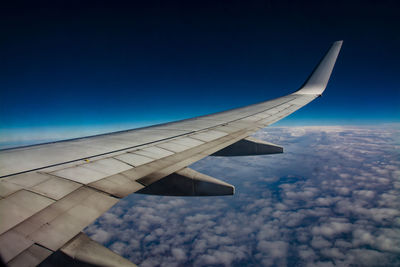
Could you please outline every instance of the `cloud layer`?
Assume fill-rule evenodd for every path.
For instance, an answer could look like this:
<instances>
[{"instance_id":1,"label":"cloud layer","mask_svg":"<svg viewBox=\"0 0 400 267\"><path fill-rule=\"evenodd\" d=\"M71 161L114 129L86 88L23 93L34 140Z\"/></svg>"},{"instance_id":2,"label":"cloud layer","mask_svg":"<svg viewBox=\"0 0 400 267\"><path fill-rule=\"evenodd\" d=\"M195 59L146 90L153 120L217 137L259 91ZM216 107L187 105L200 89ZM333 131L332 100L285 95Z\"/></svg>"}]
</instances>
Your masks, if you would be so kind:
<instances>
[{"instance_id":1,"label":"cloud layer","mask_svg":"<svg viewBox=\"0 0 400 267\"><path fill-rule=\"evenodd\" d=\"M206 158L191 167L197 170L236 185L236 195L231 197L183 198L133 195L121 201L85 230L94 239L141 266L311 266L400 266L400 179L399 130L393 127L384 128L352 127L294 127L290 128L269 128L256 134L257 138L283 145L285 149L285 154L250 157L222 158Z\"/></svg>"}]
</instances>

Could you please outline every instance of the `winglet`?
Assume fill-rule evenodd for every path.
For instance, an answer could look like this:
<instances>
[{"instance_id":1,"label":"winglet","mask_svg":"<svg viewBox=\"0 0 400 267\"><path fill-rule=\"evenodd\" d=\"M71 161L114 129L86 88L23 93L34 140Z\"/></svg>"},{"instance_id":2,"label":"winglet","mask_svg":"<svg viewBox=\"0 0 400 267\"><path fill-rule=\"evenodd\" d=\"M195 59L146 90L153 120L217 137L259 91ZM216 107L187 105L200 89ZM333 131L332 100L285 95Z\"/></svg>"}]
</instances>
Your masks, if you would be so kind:
<instances>
[{"instance_id":1,"label":"winglet","mask_svg":"<svg viewBox=\"0 0 400 267\"><path fill-rule=\"evenodd\" d=\"M335 41L331 47L313 71L309 77L303 85L299 90L294 93L296 94L304 94L321 95L325 89L327 85L338 55L342 45L343 41Z\"/></svg>"}]
</instances>

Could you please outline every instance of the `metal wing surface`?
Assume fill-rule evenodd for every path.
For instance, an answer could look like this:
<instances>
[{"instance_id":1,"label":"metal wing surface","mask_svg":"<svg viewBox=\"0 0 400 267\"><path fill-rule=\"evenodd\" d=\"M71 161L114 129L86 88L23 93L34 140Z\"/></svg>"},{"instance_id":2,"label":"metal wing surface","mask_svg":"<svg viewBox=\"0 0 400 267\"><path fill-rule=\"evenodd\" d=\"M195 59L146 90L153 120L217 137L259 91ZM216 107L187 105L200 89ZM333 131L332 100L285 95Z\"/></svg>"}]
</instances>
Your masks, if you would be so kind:
<instances>
[{"instance_id":1,"label":"metal wing surface","mask_svg":"<svg viewBox=\"0 0 400 267\"><path fill-rule=\"evenodd\" d=\"M98 265L114 266L131 265L128 261L91 240L80 231L124 197L135 192L147 194L191 196L230 195L234 193L234 186L187 168L191 164L209 155L220 156L233 156L281 153L282 147L248 137L253 133L289 115L321 95L325 89L343 41L339 41L334 43L302 87L294 93L275 99L227 111L180 121L143 128L63 141L4 150L0 150L0 254L4 262L11 266L36 266L55 252L65 254L75 260Z\"/></svg>"}]
</instances>

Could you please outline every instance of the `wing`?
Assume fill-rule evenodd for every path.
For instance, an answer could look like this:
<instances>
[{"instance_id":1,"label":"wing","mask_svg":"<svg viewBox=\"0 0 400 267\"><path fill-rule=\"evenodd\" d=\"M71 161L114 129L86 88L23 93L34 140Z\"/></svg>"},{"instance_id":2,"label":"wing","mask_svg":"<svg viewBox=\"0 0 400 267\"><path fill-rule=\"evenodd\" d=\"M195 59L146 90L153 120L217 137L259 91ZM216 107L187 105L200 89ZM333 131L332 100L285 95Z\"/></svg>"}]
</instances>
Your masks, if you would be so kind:
<instances>
[{"instance_id":1,"label":"wing","mask_svg":"<svg viewBox=\"0 0 400 267\"><path fill-rule=\"evenodd\" d=\"M229 195L234 194L234 186L187 168L191 164L209 155L220 156L232 156L282 153L282 147L248 137L253 133L287 116L321 95L326 87L343 41L339 41L334 43L302 87L292 94L268 101L227 111L180 121L143 128L63 141L4 150L0 151L0 253L4 261L11 266L16 265L36 265L55 252L61 252L76 260L99 265L127 265L131 263L114 253L91 240L81 232L88 225L122 198L134 192L149 194L190 196Z\"/></svg>"}]
</instances>

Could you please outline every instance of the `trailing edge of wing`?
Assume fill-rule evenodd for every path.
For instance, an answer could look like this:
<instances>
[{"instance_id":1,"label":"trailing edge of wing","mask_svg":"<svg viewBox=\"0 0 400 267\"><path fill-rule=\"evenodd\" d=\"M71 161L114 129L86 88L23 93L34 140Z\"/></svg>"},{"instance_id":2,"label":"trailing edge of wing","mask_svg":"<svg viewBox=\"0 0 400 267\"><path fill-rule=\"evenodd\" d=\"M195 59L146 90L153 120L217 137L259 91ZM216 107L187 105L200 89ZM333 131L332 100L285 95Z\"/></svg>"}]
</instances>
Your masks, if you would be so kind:
<instances>
[{"instance_id":1,"label":"trailing edge of wing","mask_svg":"<svg viewBox=\"0 0 400 267\"><path fill-rule=\"evenodd\" d=\"M94 266L125 267L135 267L136 265L119 255L107 248L92 240L82 232L73 239L62 248L61 251L70 257L76 262L73 263L84 263L86 267L86 265Z\"/></svg>"},{"instance_id":2,"label":"trailing edge of wing","mask_svg":"<svg viewBox=\"0 0 400 267\"><path fill-rule=\"evenodd\" d=\"M335 41L332 45L328 51L303 85L299 90L294 93L297 94L302 94L321 95L325 89L327 85L340 50L342 45L343 41Z\"/></svg>"}]
</instances>

